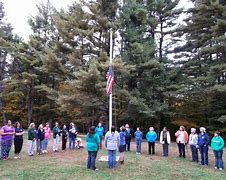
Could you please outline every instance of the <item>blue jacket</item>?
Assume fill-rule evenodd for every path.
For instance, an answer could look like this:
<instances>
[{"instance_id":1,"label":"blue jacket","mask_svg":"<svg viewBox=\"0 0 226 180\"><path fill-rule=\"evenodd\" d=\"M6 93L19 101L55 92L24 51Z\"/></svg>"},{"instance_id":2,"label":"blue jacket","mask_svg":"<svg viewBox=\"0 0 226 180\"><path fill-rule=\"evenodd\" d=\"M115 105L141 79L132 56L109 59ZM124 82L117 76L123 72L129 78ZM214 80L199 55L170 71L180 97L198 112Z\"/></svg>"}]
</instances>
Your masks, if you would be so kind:
<instances>
[{"instance_id":1,"label":"blue jacket","mask_svg":"<svg viewBox=\"0 0 226 180\"><path fill-rule=\"evenodd\" d=\"M125 140L125 136L126 136L125 132L121 131L119 134L120 138L119 136L119 145L125 145L126 144Z\"/></svg>"},{"instance_id":2,"label":"blue jacket","mask_svg":"<svg viewBox=\"0 0 226 180\"><path fill-rule=\"evenodd\" d=\"M209 144L209 137L207 133L201 134L201 132L198 136L198 145L201 146L208 146Z\"/></svg>"},{"instance_id":3,"label":"blue jacket","mask_svg":"<svg viewBox=\"0 0 226 180\"><path fill-rule=\"evenodd\" d=\"M95 129L96 134L102 137L104 134L104 128L102 127L97 126Z\"/></svg>"},{"instance_id":4,"label":"blue jacket","mask_svg":"<svg viewBox=\"0 0 226 180\"><path fill-rule=\"evenodd\" d=\"M141 131L136 131L134 135L135 135L135 139L138 140L142 140L143 134Z\"/></svg>"},{"instance_id":5,"label":"blue jacket","mask_svg":"<svg viewBox=\"0 0 226 180\"><path fill-rule=\"evenodd\" d=\"M150 131L146 134L146 138L148 142L155 142L157 139L157 135L155 131Z\"/></svg>"}]
</instances>

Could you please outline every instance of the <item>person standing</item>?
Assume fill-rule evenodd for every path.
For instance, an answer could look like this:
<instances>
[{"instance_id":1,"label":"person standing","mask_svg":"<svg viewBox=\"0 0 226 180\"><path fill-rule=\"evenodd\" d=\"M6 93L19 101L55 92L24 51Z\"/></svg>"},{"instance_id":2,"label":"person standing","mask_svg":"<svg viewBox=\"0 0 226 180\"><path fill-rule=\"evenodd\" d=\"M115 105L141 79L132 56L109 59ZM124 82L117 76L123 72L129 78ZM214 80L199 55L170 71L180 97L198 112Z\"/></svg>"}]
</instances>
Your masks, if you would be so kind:
<instances>
[{"instance_id":1,"label":"person standing","mask_svg":"<svg viewBox=\"0 0 226 180\"><path fill-rule=\"evenodd\" d=\"M75 141L77 134L77 130L74 124L75 123L71 123L70 125L69 134L69 149L75 149Z\"/></svg>"},{"instance_id":2,"label":"person standing","mask_svg":"<svg viewBox=\"0 0 226 180\"><path fill-rule=\"evenodd\" d=\"M96 159L99 147L100 141L99 135L96 133L95 132L95 126L92 126L89 130L88 134L86 136L87 149L88 153L87 166L88 169L97 170L96 167Z\"/></svg>"},{"instance_id":3,"label":"person standing","mask_svg":"<svg viewBox=\"0 0 226 180\"><path fill-rule=\"evenodd\" d=\"M104 135L104 128L103 128L101 123L99 122L97 127L95 128L95 132L96 132L98 136L99 134L100 142L100 149L102 149L102 139Z\"/></svg>"},{"instance_id":4,"label":"person standing","mask_svg":"<svg viewBox=\"0 0 226 180\"><path fill-rule=\"evenodd\" d=\"M15 130L13 126L12 125L12 124L11 120L8 120L6 125L1 128L0 135L2 136L1 145L1 156L3 160L7 160L9 157L9 153L11 149L12 144L14 135L15 134Z\"/></svg>"},{"instance_id":5,"label":"person standing","mask_svg":"<svg viewBox=\"0 0 226 180\"><path fill-rule=\"evenodd\" d=\"M125 136L126 143L126 151L130 151L130 146L132 135L132 131L128 124L125 125L126 131L125 130L126 138Z\"/></svg>"},{"instance_id":6,"label":"person standing","mask_svg":"<svg viewBox=\"0 0 226 180\"><path fill-rule=\"evenodd\" d=\"M49 126L49 124L47 121L45 128L44 126L45 137L43 143L44 147L43 145L43 151L44 153L48 153L48 143L51 136L51 130Z\"/></svg>"},{"instance_id":7,"label":"person standing","mask_svg":"<svg viewBox=\"0 0 226 180\"><path fill-rule=\"evenodd\" d=\"M201 165L203 165L207 167L208 165L208 153L209 137L207 133L206 134L206 129L204 127L200 127L200 132L198 136L198 143L199 149L201 156Z\"/></svg>"},{"instance_id":8,"label":"person standing","mask_svg":"<svg viewBox=\"0 0 226 180\"><path fill-rule=\"evenodd\" d=\"M148 154L155 154L155 143L157 139L157 133L155 132L153 127L151 127L150 126L149 131L146 135L146 138L148 142Z\"/></svg>"},{"instance_id":9,"label":"person standing","mask_svg":"<svg viewBox=\"0 0 226 180\"><path fill-rule=\"evenodd\" d=\"M60 138L60 134L61 130L60 132L58 121L57 123L56 121L55 126L53 129L53 152L58 152L59 142Z\"/></svg>"},{"instance_id":10,"label":"person standing","mask_svg":"<svg viewBox=\"0 0 226 180\"><path fill-rule=\"evenodd\" d=\"M66 125L63 125L62 130L62 150L65 151L66 149L67 140L68 136L68 133Z\"/></svg>"},{"instance_id":11,"label":"person standing","mask_svg":"<svg viewBox=\"0 0 226 180\"><path fill-rule=\"evenodd\" d=\"M29 156L33 156L34 154L35 149L36 145L37 135L37 130L35 128L35 123L31 123L29 126L28 131L28 154Z\"/></svg>"},{"instance_id":12,"label":"person standing","mask_svg":"<svg viewBox=\"0 0 226 180\"><path fill-rule=\"evenodd\" d=\"M218 131L217 130L214 134L214 136L211 141L211 147L214 153L215 161L215 169L223 170L224 168L224 164L222 156L223 156L224 141L222 137L220 136L220 132Z\"/></svg>"},{"instance_id":13,"label":"person standing","mask_svg":"<svg viewBox=\"0 0 226 180\"><path fill-rule=\"evenodd\" d=\"M120 155L119 160L122 166L124 164L125 154L125 143L126 145L125 138L125 132L126 130L124 126L123 125L120 129L119 138L119 151Z\"/></svg>"},{"instance_id":14,"label":"person standing","mask_svg":"<svg viewBox=\"0 0 226 180\"><path fill-rule=\"evenodd\" d=\"M193 162L197 162L198 164L198 148L197 150L198 146L198 134L197 136L196 130L195 128L191 128L191 134L189 136L189 143L192 154L192 160Z\"/></svg>"},{"instance_id":15,"label":"person standing","mask_svg":"<svg viewBox=\"0 0 226 180\"><path fill-rule=\"evenodd\" d=\"M107 149L108 153L108 166L111 170L112 169L116 167L116 152L118 148L119 144L119 133L117 132L115 127L113 126L112 126L110 131L107 132L105 136L105 145Z\"/></svg>"},{"instance_id":16,"label":"person standing","mask_svg":"<svg viewBox=\"0 0 226 180\"><path fill-rule=\"evenodd\" d=\"M20 154L23 144L23 136L24 132L22 127L21 126L19 122L16 122L15 125L15 133L14 142L15 154L14 159L20 159L19 153Z\"/></svg>"},{"instance_id":17,"label":"person standing","mask_svg":"<svg viewBox=\"0 0 226 180\"><path fill-rule=\"evenodd\" d=\"M44 125L40 124L38 129L37 136L37 152L39 155L43 153L44 153L43 146L43 144L45 136L45 132L43 128L43 126Z\"/></svg>"},{"instance_id":18,"label":"person standing","mask_svg":"<svg viewBox=\"0 0 226 180\"><path fill-rule=\"evenodd\" d=\"M184 126L180 126L179 130L175 133L177 145L178 145L179 154L179 158L180 157L186 158L185 147L185 146L188 142L188 133L186 131Z\"/></svg>"},{"instance_id":19,"label":"person standing","mask_svg":"<svg viewBox=\"0 0 226 180\"><path fill-rule=\"evenodd\" d=\"M134 133L136 142L136 154L141 154L141 142L142 144L143 133L141 132L139 127L137 127L137 131Z\"/></svg>"},{"instance_id":20,"label":"person standing","mask_svg":"<svg viewBox=\"0 0 226 180\"><path fill-rule=\"evenodd\" d=\"M163 127L163 129L160 134L160 143L162 144L163 152L163 156L166 157L168 156L169 148L169 144L171 143L171 139L169 131L168 132L167 127Z\"/></svg>"}]
</instances>

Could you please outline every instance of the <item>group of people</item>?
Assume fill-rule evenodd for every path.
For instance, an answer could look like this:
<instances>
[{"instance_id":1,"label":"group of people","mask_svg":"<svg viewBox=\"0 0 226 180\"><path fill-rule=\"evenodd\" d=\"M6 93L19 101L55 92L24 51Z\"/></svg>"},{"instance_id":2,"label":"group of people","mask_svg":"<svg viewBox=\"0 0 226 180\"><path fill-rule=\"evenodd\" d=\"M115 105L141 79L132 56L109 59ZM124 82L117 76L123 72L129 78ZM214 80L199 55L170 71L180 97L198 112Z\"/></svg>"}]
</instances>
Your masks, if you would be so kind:
<instances>
[{"instance_id":1,"label":"group of people","mask_svg":"<svg viewBox=\"0 0 226 180\"><path fill-rule=\"evenodd\" d=\"M53 148L52 148L54 152L58 152L59 151L60 141L60 136L62 139L62 151L66 150L67 139L69 139L69 149L74 149L83 147L80 138L77 138L78 131L74 123L70 123L70 127L68 129L66 125L62 125L62 128L59 128L59 124L56 122L54 127L52 131L51 131L49 123L46 123L44 127L42 123L36 129L35 123L31 123L28 128L28 154L29 156L33 156L36 152L40 155L41 154L48 153L48 144L51 137L53 134ZM1 158L2 160L6 160L8 159L12 144L14 143L15 153L14 159L20 159L20 154L23 144L23 137L24 131L19 122L15 122L15 127L13 126L11 121L9 120L8 120L6 125L2 127L0 131L1 141Z\"/></svg>"},{"instance_id":2,"label":"group of people","mask_svg":"<svg viewBox=\"0 0 226 180\"><path fill-rule=\"evenodd\" d=\"M120 128L120 132L118 132L114 126L104 135L105 131L100 122L97 127L92 126L86 136L86 146L88 153L87 168L94 170L96 170L96 163L95 163L97 155L99 149L102 149L102 140L104 137L104 144L108 152L108 168L114 169L116 165L116 154L119 150L119 161L123 166L125 158L125 151L130 151L130 143L133 136L135 137L136 147L136 154L141 154L141 147L144 134L139 128L133 133L133 131L128 124ZM191 128L191 132L189 136L183 125L179 129L175 134L177 145L178 145L179 157L186 158L185 146L188 144L191 150L193 162L199 162L198 151L200 152L201 158L200 165L208 166L208 150L210 145L213 151L215 159L215 169L224 170L223 155L224 141L217 130L214 134L214 137L210 140L205 128L201 127L199 128L200 132L198 135L195 128ZM77 139L78 130L73 122L69 127L63 124L60 129L59 124L56 122L52 132L48 123L46 123L44 127L41 123L36 130L35 123L30 123L28 130L28 155L33 156L36 152L39 154L48 153L48 144L52 135L53 137L53 152L59 152L60 136L62 140L62 151L66 150L67 139L69 139L69 149L74 149L82 147L81 140ZM9 119L6 125L2 127L0 131L1 141L1 157L4 161L8 159L10 150L13 143L15 148L15 154L14 159L20 159L20 154L23 144L23 137L24 131L19 122L16 122L14 127ZM162 144L163 156L166 157L169 155L169 147L171 140L170 133L165 126L160 133L160 143ZM148 154L155 154L155 144L158 138L158 136L153 127L150 127L148 132L146 133L146 137L148 144Z\"/></svg>"},{"instance_id":3,"label":"group of people","mask_svg":"<svg viewBox=\"0 0 226 180\"><path fill-rule=\"evenodd\" d=\"M205 128L201 127L199 128L200 132L198 135L195 128L191 128L191 132L189 136L187 132L184 127L185 126L180 126L179 130L175 134L177 145L178 145L179 157L186 158L186 154L185 147L189 143L192 155L192 161L199 163L198 154L198 149L201 156L201 165L208 166L208 150L209 144L213 151L215 159L215 169L224 170L223 156L224 140L220 135L219 131L214 132L214 137L210 140ZM108 167L112 169L116 167L116 153L118 149L119 155L119 160L120 164L124 164L125 151L130 151L130 143L132 135L132 129L130 129L128 124L120 128L120 132L116 131L116 129L113 125L111 128L105 135L104 140L105 145L108 152ZM101 146L101 141L103 136L104 130L102 129L101 133L98 132L94 126L90 128L90 129L86 137L88 155L87 168L91 169L96 170L95 163L98 151ZM169 154L169 147L171 140L170 133L165 126L160 133L160 142L162 145L163 152L162 155L166 158ZM158 136L154 129L154 127L150 127L146 135L146 139L148 143L148 154L155 154L155 144L158 138ZM136 154L141 154L141 146L143 137L143 133L138 127L134 135L136 143Z\"/></svg>"}]
</instances>

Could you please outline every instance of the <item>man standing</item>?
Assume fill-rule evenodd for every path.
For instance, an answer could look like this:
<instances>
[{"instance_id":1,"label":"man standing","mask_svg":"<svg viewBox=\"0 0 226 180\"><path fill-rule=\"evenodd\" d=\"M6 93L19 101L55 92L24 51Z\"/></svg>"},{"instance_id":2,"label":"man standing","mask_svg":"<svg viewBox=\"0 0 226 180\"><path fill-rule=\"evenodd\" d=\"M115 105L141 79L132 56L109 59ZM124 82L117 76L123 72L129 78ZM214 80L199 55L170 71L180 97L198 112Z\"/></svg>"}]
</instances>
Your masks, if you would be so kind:
<instances>
[{"instance_id":1,"label":"man standing","mask_svg":"<svg viewBox=\"0 0 226 180\"><path fill-rule=\"evenodd\" d=\"M130 151L130 144L132 136L132 131L128 124L125 125L126 130L125 134L127 135L125 137L126 141L126 151Z\"/></svg>"}]
</instances>

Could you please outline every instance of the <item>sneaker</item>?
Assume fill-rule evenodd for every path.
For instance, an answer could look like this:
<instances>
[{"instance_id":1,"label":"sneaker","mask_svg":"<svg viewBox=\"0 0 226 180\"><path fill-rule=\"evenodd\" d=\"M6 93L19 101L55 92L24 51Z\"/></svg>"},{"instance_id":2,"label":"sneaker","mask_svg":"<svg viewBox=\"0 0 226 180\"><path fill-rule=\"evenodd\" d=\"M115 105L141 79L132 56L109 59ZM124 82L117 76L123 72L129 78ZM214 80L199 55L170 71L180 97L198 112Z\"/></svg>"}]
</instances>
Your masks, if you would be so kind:
<instances>
[{"instance_id":1,"label":"sneaker","mask_svg":"<svg viewBox=\"0 0 226 180\"><path fill-rule=\"evenodd\" d=\"M15 160L19 159L16 155L14 158Z\"/></svg>"},{"instance_id":2,"label":"sneaker","mask_svg":"<svg viewBox=\"0 0 226 180\"><path fill-rule=\"evenodd\" d=\"M213 168L218 169L216 166Z\"/></svg>"},{"instance_id":3,"label":"sneaker","mask_svg":"<svg viewBox=\"0 0 226 180\"><path fill-rule=\"evenodd\" d=\"M141 155L141 153L137 153L140 155Z\"/></svg>"},{"instance_id":4,"label":"sneaker","mask_svg":"<svg viewBox=\"0 0 226 180\"><path fill-rule=\"evenodd\" d=\"M220 168L218 169L221 171L224 169Z\"/></svg>"},{"instance_id":5,"label":"sneaker","mask_svg":"<svg viewBox=\"0 0 226 180\"><path fill-rule=\"evenodd\" d=\"M99 171L99 169L95 169L95 171Z\"/></svg>"},{"instance_id":6,"label":"sneaker","mask_svg":"<svg viewBox=\"0 0 226 180\"><path fill-rule=\"evenodd\" d=\"M140 153L136 152L137 155Z\"/></svg>"}]
</instances>

